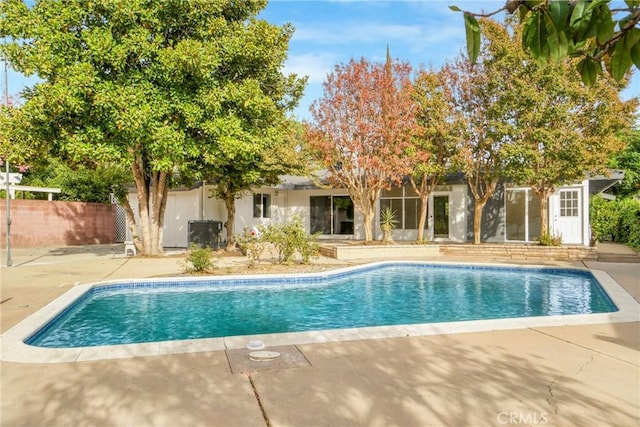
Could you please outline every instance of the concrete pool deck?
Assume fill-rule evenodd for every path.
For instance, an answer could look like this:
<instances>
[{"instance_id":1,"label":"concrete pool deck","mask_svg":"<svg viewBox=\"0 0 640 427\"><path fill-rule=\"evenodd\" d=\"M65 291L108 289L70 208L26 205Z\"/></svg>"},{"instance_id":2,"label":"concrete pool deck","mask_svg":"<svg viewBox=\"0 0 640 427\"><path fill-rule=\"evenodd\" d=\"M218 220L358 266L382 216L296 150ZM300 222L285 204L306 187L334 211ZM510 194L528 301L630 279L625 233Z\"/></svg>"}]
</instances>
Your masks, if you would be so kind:
<instances>
[{"instance_id":1,"label":"concrete pool deck","mask_svg":"<svg viewBox=\"0 0 640 427\"><path fill-rule=\"evenodd\" d=\"M636 322L547 327L414 337L400 337L299 345L295 346L307 362L293 367L266 365L240 372L232 368L232 358L225 350L121 359L52 364L2 362L0 426L44 425L202 426L270 426L361 425L365 426L480 425L639 425L640 322ZM121 258L122 247L99 247L27 249L13 250L14 267L0 269L3 333L78 283L181 273L180 259ZM581 263L535 263L539 264L584 267L605 271L638 301L640 296L640 264L591 262Z\"/></svg>"}]
</instances>

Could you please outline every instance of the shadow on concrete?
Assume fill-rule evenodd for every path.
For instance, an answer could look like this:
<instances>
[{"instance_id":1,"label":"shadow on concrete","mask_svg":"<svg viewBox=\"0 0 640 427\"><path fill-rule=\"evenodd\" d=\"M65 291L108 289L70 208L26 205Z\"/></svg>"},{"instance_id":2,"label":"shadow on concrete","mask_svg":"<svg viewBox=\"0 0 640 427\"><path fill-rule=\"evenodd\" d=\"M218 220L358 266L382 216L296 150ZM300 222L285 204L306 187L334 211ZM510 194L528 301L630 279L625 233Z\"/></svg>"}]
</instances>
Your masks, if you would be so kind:
<instances>
[{"instance_id":1,"label":"shadow on concrete","mask_svg":"<svg viewBox=\"0 0 640 427\"><path fill-rule=\"evenodd\" d=\"M165 426L264 425L264 421L247 376L231 374L223 352L216 352L174 356L153 357L69 364L43 365L10 364L12 369L3 369L2 425L13 426ZM22 378L20 387L7 387ZM28 371L29 375L20 375Z\"/></svg>"},{"instance_id":2,"label":"shadow on concrete","mask_svg":"<svg viewBox=\"0 0 640 427\"><path fill-rule=\"evenodd\" d=\"M546 351L523 343L524 348L515 353L505 346L487 344L475 345L460 341L454 335L422 338L380 340L316 347L304 346L302 350L315 368L283 371L277 373L259 372L254 374L254 381L272 425L455 426L499 425L512 414L517 414L522 424L575 425L636 425L638 421L637 404L610 395L591 384L594 378L582 380L580 371L590 364L596 365L588 351L578 351L580 357L569 362L570 367L560 366L556 367ZM615 381L615 374L599 372L604 383ZM298 406L285 404L289 399L294 399Z\"/></svg>"},{"instance_id":3,"label":"shadow on concrete","mask_svg":"<svg viewBox=\"0 0 640 427\"><path fill-rule=\"evenodd\" d=\"M77 256L88 255L92 257L104 257L113 258L123 254L123 244L103 244L101 245L64 246L52 247L18 248L12 248L12 267L18 267L27 265L40 263L44 261L49 257L61 258L57 261L68 262L81 262L81 258ZM75 256L76 258L63 259L68 256Z\"/></svg>"},{"instance_id":4,"label":"shadow on concrete","mask_svg":"<svg viewBox=\"0 0 640 427\"><path fill-rule=\"evenodd\" d=\"M115 244L84 245L80 246L68 246L52 248L47 251L47 255L56 256L74 255L83 254L91 254L99 256L107 256L115 254L123 254L123 244L113 243Z\"/></svg>"}]
</instances>

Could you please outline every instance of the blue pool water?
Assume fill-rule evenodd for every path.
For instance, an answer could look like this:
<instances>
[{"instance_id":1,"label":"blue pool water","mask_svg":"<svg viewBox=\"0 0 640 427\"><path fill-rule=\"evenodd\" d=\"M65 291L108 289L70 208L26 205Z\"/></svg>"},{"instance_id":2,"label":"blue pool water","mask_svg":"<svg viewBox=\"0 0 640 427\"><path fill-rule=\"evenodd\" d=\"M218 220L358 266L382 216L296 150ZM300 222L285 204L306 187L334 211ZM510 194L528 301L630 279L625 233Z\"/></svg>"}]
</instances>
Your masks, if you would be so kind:
<instances>
[{"instance_id":1,"label":"blue pool water","mask_svg":"<svg viewBox=\"0 0 640 427\"><path fill-rule=\"evenodd\" d=\"M26 340L27 344L44 347L76 347L261 334L404 324L611 312L617 310L590 272L576 270L456 266L396 263L380 265L342 273L330 278L281 278L178 282L165 281L98 286L92 289L53 320Z\"/></svg>"}]
</instances>

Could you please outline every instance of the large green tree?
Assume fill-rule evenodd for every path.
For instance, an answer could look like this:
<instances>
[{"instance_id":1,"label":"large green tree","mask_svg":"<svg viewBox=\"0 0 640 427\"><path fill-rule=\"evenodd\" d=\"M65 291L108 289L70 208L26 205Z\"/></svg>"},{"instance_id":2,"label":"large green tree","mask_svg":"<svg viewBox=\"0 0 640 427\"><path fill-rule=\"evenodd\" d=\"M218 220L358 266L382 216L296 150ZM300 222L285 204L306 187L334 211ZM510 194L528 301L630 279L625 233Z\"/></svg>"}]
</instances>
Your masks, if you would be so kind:
<instances>
[{"instance_id":1,"label":"large green tree","mask_svg":"<svg viewBox=\"0 0 640 427\"><path fill-rule=\"evenodd\" d=\"M413 99L416 105L415 110L417 125L415 135L407 151L411 166L410 183L420 198L421 204L416 242L422 243L424 239L424 230L426 221L428 201L431 194L442 181L445 175L451 169L451 162L459 135L462 123L460 113L456 109L452 90L449 84L456 76L451 71L449 67L445 66L439 71L419 69L414 82Z\"/></svg>"},{"instance_id":2,"label":"large green tree","mask_svg":"<svg viewBox=\"0 0 640 427\"><path fill-rule=\"evenodd\" d=\"M481 224L484 207L494 194L498 183L504 176L504 169L506 164L505 149L511 141L511 136L514 132L514 125L511 119L512 112L507 104L500 101L507 88L510 70L496 61L496 42L509 36L502 26L492 21L486 20L485 36L477 65L472 64L466 56L460 56L450 65L452 73L448 83L454 95L455 107L462 121L462 128L454 156L454 162L465 175L474 200L474 216L473 220L474 244L481 244L482 236Z\"/></svg>"},{"instance_id":3,"label":"large green tree","mask_svg":"<svg viewBox=\"0 0 640 427\"><path fill-rule=\"evenodd\" d=\"M522 48L526 51L541 65L549 60L558 63L569 57L580 58L575 64L585 84L592 85L605 69L616 81L621 81L633 66L640 70L640 0L625 0L621 3L605 0L507 0L502 8L486 13L464 12L468 56L474 63L480 51L481 37L481 27L476 18L481 17L487 18L503 12L518 16L523 27ZM457 6L449 6L453 11L462 11Z\"/></svg>"},{"instance_id":4,"label":"large green tree","mask_svg":"<svg viewBox=\"0 0 640 427\"><path fill-rule=\"evenodd\" d=\"M234 1L230 0L159 0L150 2L111 0L41 1L30 7L17 0L7 0L0 4L0 35L9 37L6 53L13 68L27 75L35 74L43 81L25 91L19 129L10 142L20 145L19 134L28 135L31 144L43 146L72 162L101 164L112 162L129 165L136 187L138 203L138 217L126 199L122 199L139 251L152 256L162 252L162 233L168 188L177 180L201 178L202 169L195 167L201 163L214 164L217 155L235 145L246 147L277 139L284 113L296 104L304 83L295 77L282 75L281 70L293 29L289 26L277 27L255 18L267 0Z\"/></svg>"},{"instance_id":5,"label":"large green tree","mask_svg":"<svg viewBox=\"0 0 640 427\"><path fill-rule=\"evenodd\" d=\"M538 64L528 60L520 48L521 29L517 25L510 34L504 27L502 36L493 40L493 66L505 77L504 90L498 101L509 109L512 126L511 143L505 147L507 163L504 174L519 184L529 186L540 200L541 233L548 233L548 198L559 186L582 181L589 174L607 174L606 165L609 157L624 147L622 135L630 130L638 100L622 101L618 92L625 87L626 82L616 83L611 77L603 76L589 88L575 78L575 70L571 61Z\"/></svg>"},{"instance_id":6,"label":"large green tree","mask_svg":"<svg viewBox=\"0 0 640 427\"><path fill-rule=\"evenodd\" d=\"M227 251L235 249L234 223L235 219L235 200L254 188L262 186L278 184L282 174L292 174L303 175L309 172L310 160L305 149L303 139L304 128L301 123L291 120L286 120L281 122L285 129L274 129L275 136L263 140L261 144L232 144L224 147L216 146L219 150L215 155L211 156L210 162L202 164L204 177L214 185L213 195L224 201L227 213L225 224L227 232Z\"/></svg>"},{"instance_id":7,"label":"large green tree","mask_svg":"<svg viewBox=\"0 0 640 427\"><path fill-rule=\"evenodd\" d=\"M637 123L636 126L625 138L626 145L625 149L613 155L609 162L609 167L624 170L625 175L622 183L617 188L616 194L620 197L632 197L640 195L640 128Z\"/></svg>"},{"instance_id":8,"label":"large green tree","mask_svg":"<svg viewBox=\"0 0 640 427\"><path fill-rule=\"evenodd\" d=\"M603 76L589 88L577 80L571 61L537 63L530 61L520 47L522 27L516 24L509 28L490 20L484 20L480 22L485 36L477 65L460 59L456 64L463 84L458 86L457 102L465 115L469 131L460 146L456 157L467 177L476 202L474 218L474 242L479 243L480 239L478 235L481 207L493 193L499 179L509 179L517 184L529 186L540 199L542 233L548 233L548 198L559 186L581 181L590 173L603 173L607 158L622 148L621 134L631 126L636 100L621 102L618 93L625 85Z\"/></svg>"},{"instance_id":9,"label":"large green tree","mask_svg":"<svg viewBox=\"0 0 640 427\"><path fill-rule=\"evenodd\" d=\"M111 203L111 194L116 195L120 198L126 195L129 176L128 170L116 164L105 167L87 167L83 165L77 165L73 168L56 158L49 158L45 164L30 165L23 174L21 185L45 187L59 187L62 191L56 196L56 200L104 203ZM28 193L29 198L46 199L47 193Z\"/></svg>"},{"instance_id":10,"label":"large green tree","mask_svg":"<svg viewBox=\"0 0 640 427\"><path fill-rule=\"evenodd\" d=\"M0 105L0 158L10 160L12 167L17 164L26 165L28 159L30 164L37 163L46 157L46 152L41 145L37 143L33 136L28 130L28 121L22 109L14 104L10 103L7 105Z\"/></svg>"}]
</instances>

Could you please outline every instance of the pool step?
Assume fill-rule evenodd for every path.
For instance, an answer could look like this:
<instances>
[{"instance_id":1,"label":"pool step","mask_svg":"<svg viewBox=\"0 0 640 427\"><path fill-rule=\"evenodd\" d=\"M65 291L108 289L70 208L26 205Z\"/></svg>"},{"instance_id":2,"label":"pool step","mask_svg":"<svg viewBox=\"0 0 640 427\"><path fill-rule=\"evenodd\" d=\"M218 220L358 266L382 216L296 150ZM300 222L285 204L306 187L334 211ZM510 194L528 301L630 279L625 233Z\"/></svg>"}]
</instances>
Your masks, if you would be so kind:
<instances>
[{"instance_id":1,"label":"pool step","mask_svg":"<svg viewBox=\"0 0 640 427\"><path fill-rule=\"evenodd\" d=\"M607 253L603 253L598 255L597 261L600 262L623 263L640 263L640 255L636 254L621 254Z\"/></svg>"}]
</instances>

